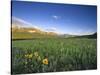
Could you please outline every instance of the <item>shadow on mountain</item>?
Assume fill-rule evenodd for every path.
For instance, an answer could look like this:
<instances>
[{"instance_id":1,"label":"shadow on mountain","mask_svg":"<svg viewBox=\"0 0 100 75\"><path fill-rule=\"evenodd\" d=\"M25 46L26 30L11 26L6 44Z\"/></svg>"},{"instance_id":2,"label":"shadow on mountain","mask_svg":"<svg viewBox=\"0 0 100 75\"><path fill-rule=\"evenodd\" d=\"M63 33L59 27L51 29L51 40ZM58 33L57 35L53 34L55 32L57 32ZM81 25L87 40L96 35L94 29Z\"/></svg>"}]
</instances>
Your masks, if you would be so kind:
<instances>
[{"instance_id":1,"label":"shadow on mountain","mask_svg":"<svg viewBox=\"0 0 100 75\"><path fill-rule=\"evenodd\" d=\"M84 38L93 39L91 38L96 39L97 39L97 32L91 35L87 35L81 36L72 37L75 38Z\"/></svg>"}]
</instances>

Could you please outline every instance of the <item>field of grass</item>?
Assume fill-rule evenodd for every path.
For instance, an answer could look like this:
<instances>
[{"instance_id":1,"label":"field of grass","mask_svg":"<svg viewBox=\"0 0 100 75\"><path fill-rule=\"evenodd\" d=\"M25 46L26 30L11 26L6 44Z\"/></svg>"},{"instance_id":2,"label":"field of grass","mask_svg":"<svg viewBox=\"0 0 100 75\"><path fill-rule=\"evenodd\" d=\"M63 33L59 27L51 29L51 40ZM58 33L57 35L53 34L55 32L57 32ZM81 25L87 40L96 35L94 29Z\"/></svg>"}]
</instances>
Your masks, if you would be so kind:
<instances>
[{"instance_id":1,"label":"field of grass","mask_svg":"<svg viewBox=\"0 0 100 75\"><path fill-rule=\"evenodd\" d=\"M12 74L33 73L51 72L66 71L81 70L96 69L97 67L97 40L95 39L79 38L65 38L67 39L63 38L47 38L49 39L41 38L42 39L37 38L39 39L27 40L16 40L12 41Z\"/></svg>"}]
</instances>

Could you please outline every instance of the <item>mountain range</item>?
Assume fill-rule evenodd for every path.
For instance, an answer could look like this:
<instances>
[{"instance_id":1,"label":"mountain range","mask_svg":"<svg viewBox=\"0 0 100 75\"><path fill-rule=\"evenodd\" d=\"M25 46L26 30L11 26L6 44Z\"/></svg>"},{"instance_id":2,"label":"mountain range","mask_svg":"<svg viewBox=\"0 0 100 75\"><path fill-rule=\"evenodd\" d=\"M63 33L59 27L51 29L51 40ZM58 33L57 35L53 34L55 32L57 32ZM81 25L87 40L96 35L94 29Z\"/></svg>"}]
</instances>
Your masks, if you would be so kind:
<instances>
[{"instance_id":1,"label":"mountain range","mask_svg":"<svg viewBox=\"0 0 100 75\"><path fill-rule=\"evenodd\" d=\"M59 35L57 33L50 31L44 31L36 27L34 27L30 25L29 24L22 21L16 20L17 19L12 19L11 31L12 33L12 39L16 39L25 38L23 39L30 38L36 38L49 37L56 37Z\"/></svg>"},{"instance_id":2,"label":"mountain range","mask_svg":"<svg viewBox=\"0 0 100 75\"><path fill-rule=\"evenodd\" d=\"M64 38L73 37L71 38L75 37L82 38L82 37L87 38L96 38L97 37L97 33L95 33L91 35L83 35L81 36L77 35L63 34L59 34L55 32L51 31L43 31L42 29L35 27L31 25L29 24L31 23L27 23L23 21L22 21L12 18L12 23L11 27L12 39L26 39L39 38L45 38L43 37L50 38L56 38L57 37Z\"/></svg>"}]
</instances>

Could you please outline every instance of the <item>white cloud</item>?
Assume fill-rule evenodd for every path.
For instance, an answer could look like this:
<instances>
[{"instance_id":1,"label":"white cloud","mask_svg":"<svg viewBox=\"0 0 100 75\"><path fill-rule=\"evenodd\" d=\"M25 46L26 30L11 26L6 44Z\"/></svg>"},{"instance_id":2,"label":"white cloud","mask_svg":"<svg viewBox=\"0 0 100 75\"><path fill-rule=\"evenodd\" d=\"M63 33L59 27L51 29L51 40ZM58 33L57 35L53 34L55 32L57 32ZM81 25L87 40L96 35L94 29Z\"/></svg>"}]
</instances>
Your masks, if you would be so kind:
<instances>
[{"instance_id":1,"label":"white cloud","mask_svg":"<svg viewBox=\"0 0 100 75\"><path fill-rule=\"evenodd\" d=\"M14 17L12 17L12 21L16 21L22 23L26 25L32 25L32 24L20 18Z\"/></svg>"},{"instance_id":2,"label":"white cloud","mask_svg":"<svg viewBox=\"0 0 100 75\"><path fill-rule=\"evenodd\" d=\"M59 19L59 16L53 15L52 17L55 19Z\"/></svg>"},{"instance_id":3,"label":"white cloud","mask_svg":"<svg viewBox=\"0 0 100 75\"><path fill-rule=\"evenodd\" d=\"M78 31L74 32L74 34L79 35L90 35L94 33L95 32L91 29L85 30L79 29L81 30L76 30Z\"/></svg>"},{"instance_id":4,"label":"white cloud","mask_svg":"<svg viewBox=\"0 0 100 75\"><path fill-rule=\"evenodd\" d=\"M40 29L41 28L36 25L33 25L33 24L22 19L17 17L12 16L12 22L16 22L26 27L32 27Z\"/></svg>"},{"instance_id":5,"label":"white cloud","mask_svg":"<svg viewBox=\"0 0 100 75\"><path fill-rule=\"evenodd\" d=\"M58 30L54 27L52 27L51 30L55 31Z\"/></svg>"},{"instance_id":6,"label":"white cloud","mask_svg":"<svg viewBox=\"0 0 100 75\"><path fill-rule=\"evenodd\" d=\"M92 29L87 29L89 30L83 31L82 35L90 35L95 33L96 32Z\"/></svg>"},{"instance_id":7,"label":"white cloud","mask_svg":"<svg viewBox=\"0 0 100 75\"><path fill-rule=\"evenodd\" d=\"M58 29L54 27L50 27L52 28L47 28L46 31L56 31Z\"/></svg>"}]
</instances>

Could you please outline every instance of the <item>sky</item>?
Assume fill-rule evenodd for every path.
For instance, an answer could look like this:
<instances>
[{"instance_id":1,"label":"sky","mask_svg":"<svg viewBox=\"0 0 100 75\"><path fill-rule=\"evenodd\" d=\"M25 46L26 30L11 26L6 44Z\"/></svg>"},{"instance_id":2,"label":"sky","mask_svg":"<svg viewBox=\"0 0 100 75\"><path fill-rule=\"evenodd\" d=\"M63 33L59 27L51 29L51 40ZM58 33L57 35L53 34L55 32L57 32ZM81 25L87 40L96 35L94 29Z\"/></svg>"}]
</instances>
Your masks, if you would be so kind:
<instances>
[{"instance_id":1,"label":"sky","mask_svg":"<svg viewBox=\"0 0 100 75\"><path fill-rule=\"evenodd\" d=\"M51 31L56 32L61 34L65 34L80 35L87 35L95 33L97 30L97 7L95 6L80 5L66 4L49 3L33 2L17 1L12 1L12 20L13 18L15 19L23 22L33 26L34 27L40 28L42 30L47 31Z\"/></svg>"}]
</instances>

